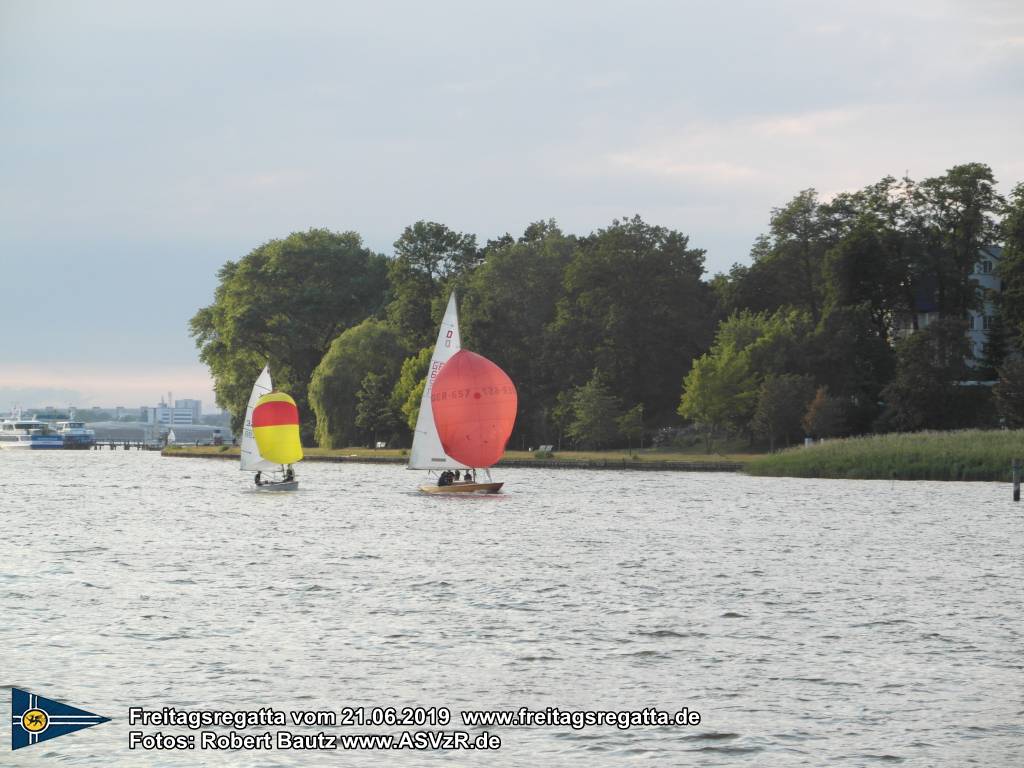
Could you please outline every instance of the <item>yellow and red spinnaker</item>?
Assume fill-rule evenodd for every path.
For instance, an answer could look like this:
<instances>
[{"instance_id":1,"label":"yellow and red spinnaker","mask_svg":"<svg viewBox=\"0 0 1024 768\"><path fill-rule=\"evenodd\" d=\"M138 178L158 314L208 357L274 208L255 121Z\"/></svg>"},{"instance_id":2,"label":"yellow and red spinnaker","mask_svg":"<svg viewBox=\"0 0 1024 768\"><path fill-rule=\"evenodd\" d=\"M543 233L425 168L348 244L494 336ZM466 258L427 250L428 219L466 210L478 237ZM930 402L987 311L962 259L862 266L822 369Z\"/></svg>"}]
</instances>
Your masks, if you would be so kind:
<instances>
[{"instance_id":1,"label":"yellow and red spinnaker","mask_svg":"<svg viewBox=\"0 0 1024 768\"><path fill-rule=\"evenodd\" d=\"M278 464L291 464L303 459L303 454L299 434L299 416L297 407L293 399L283 392L271 392L261 397L254 408L252 416L252 427L259 452L262 458Z\"/></svg>"}]
</instances>

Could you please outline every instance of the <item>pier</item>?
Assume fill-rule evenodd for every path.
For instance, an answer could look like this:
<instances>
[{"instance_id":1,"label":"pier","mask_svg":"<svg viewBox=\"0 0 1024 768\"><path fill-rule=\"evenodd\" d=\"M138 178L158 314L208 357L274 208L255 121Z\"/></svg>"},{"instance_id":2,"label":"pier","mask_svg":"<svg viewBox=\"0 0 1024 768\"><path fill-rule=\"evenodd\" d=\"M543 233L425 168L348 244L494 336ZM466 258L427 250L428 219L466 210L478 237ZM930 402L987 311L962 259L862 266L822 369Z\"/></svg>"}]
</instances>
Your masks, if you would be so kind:
<instances>
[{"instance_id":1,"label":"pier","mask_svg":"<svg viewBox=\"0 0 1024 768\"><path fill-rule=\"evenodd\" d=\"M108 439L106 440L97 440L92 447L92 450L99 450L106 449L115 450L119 449L128 450L132 449L141 450L151 450L156 451L161 450L162 446L155 444L151 444L141 440L120 440Z\"/></svg>"}]
</instances>

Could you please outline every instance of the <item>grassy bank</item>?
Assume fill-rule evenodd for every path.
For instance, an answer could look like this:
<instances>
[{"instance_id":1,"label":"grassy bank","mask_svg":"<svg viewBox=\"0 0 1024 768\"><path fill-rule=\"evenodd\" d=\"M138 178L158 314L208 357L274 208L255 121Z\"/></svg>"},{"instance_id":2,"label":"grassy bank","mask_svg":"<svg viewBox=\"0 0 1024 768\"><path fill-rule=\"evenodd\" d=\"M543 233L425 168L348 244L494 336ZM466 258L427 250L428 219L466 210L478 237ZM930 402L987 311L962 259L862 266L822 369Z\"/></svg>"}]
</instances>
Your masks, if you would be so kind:
<instances>
[{"instance_id":1,"label":"grassy bank","mask_svg":"<svg viewBox=\"0 0 1024 768\"><path fill-rule=\"evenodd\" d=\"M524 451L507 451L499 466L532 466L613 468L625 465L653 468L687 468L679 465L691 465L695 468L704 467L737 470L761 454L751 453L706 454L702 452L671 449L646 449L630 453L625 451L559 451L547 458L541 458L532 453ZM392 463L405 463L409 451L398 449L374 449L350 447L339 449L303 448L307 459L330 461L359 461ZM165 456L178 456L238 458L238 448L229 446L171 446L162 451Z\"/></svg>"},{"instance_id":2,"label":"grassy bank","mask_svg":"<svg viewBox=\"0 0 1024 768\"><path fill-rule=\"evenodd\" d=\"M965 430L949 432L924 432L908 434L893 434L833 440L807 448L799 447L764 456L748 463L745 469L749 474L770 476L872 479L1010 481L1013 458L1024 458L1024 430Z\"/></svg>"}]
</instances>

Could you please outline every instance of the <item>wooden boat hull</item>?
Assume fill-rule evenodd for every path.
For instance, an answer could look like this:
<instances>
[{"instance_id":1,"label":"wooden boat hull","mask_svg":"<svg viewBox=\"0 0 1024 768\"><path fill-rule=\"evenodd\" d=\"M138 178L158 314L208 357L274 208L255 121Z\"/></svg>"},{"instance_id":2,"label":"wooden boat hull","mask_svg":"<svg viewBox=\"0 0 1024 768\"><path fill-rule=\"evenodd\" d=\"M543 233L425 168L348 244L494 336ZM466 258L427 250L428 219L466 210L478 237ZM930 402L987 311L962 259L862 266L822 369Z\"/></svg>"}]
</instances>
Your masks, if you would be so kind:
<instances>
[{"instance_id":1,"label":"wooden boat hull","mask_svg":"<svg viewBox=\"0 0 1024 768\"><path fill-rule=\"evenodd\" d=\"M298 480L294 480L292 481L268 482L255 486L256 490L262 492L270 492L293 491L298 490Z\"/></svg>"},{"instance_id":2,"label":"wooden boat hull","mask_svg":"<svg viewBox=\"0 0 1024 768\"><path fill-rule=\"evenodd\" d=\"M433 494L497 494L503 485L503 482L478 483L476 482L456 482L450 485L440 486L433 484L420 486L419 490L424 493Z\"/></svg>"}]
</instances>

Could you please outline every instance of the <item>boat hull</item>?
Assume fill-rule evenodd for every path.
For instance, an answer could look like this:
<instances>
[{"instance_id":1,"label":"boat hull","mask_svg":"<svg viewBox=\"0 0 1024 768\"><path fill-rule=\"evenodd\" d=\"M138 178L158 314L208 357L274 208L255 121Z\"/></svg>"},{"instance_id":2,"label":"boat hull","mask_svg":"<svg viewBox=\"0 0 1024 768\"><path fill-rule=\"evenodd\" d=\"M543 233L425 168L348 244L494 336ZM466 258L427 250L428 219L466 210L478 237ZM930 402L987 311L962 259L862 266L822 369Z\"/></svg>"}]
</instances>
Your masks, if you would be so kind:
<instances>
[{"instance_id":1,"label":"boat hull","mask_svg":"<svg viewBox=\"0 0 1024 768\"><path fill-rule=\"evenodd\" d=\"M472 482L457 482L450 485L443 486L439 486L435 484L420 486L419 490L424 493L431 494L497 494L503 485L503 482L480 483Z\"/></svg>"},{"instance_id":2,"label":"boat hull","mask_svg":"<svg viewBox=\"0 0 1024 768\"><path fill-rule=\"evenodd\" d=\"M25 437L20 440L7 440L0 442L0 448L14 450L46 450L63 449L64 445L63 440L58 437L57 439L31 439Z\"/></svg>"},{"instance_id":3,"label":"boat hull","mask_svg":"<svg viewBox=\"0 0 1024 768\"><path fill-rule=\"evenodd\" d=\"M294 491L298 489L299 480L293 480L291 481L269 482L256 486L256 490L262 492L271 492Z\"/></svg>"}]
</instances>

